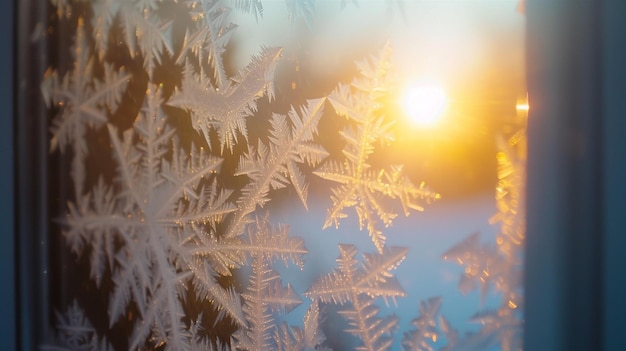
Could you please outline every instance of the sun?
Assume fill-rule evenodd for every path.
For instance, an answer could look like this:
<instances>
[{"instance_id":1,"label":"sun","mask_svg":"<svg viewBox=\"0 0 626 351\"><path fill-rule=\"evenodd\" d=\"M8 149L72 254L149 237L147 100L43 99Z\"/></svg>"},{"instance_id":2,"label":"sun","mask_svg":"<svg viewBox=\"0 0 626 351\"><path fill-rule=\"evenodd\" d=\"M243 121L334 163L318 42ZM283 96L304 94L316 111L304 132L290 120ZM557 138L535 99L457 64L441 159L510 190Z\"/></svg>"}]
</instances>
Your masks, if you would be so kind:
<instances>
[{"instance_id":1,"label":"sun","mask_svg":"<svg viewBox=\"0 0 626 351\"><path fill-rule=\"evenodd\" d=\"M420 82L409 87L403 97L402 101L403 107L407 115L413 124L422 127L433 127L440 121L445 111L447 100L444 89L439 85L435 83Z\"/></svg>"}]
</instances>

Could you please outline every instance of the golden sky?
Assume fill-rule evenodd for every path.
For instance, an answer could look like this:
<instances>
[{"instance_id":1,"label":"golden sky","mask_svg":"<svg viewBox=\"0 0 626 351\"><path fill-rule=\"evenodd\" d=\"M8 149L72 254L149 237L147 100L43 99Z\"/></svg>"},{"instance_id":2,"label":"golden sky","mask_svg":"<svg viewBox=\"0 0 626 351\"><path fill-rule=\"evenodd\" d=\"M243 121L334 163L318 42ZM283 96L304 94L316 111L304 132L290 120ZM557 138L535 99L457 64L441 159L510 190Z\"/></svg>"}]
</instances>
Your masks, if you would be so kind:
<instances>
[{"instance_id":1,"label":"golden sky","mask_svg":"<svg viewBox=\"0 0 626 351\"><path fill-rule=\"evenodd\" d=\"M436 82L446 93L447 103L442 121L434 128L421 128L408 124L402 110L391 108L398 119L397 143L388 150L380 150L379 157L404 164L418 182L423 179L446 197L459 197L492 190L495 182L495 136L516 116L515 101L525 94L524 47L525 17L517 11L517 0L437 0L405 1L403 11L389 10L389 1L360 0L358 8L349 2L344 9L340 9L340 2L317 0L311 29L301 20L289 23L284 1L265 1L263 17L256 21L250 14L233 13L233 21L239 25L232 42L235 50L230 69L234 71L246 65L251 55L257 53L262 45L283 47L283 61L277 70L277 98L288 104L300 104L306 99L327 95L340 81L349 82L355 73L354 62L380 49L389 40L394 50L394 66L401 79L400 87L409 87L420 81Z\"/></svg>"}]
</instances>

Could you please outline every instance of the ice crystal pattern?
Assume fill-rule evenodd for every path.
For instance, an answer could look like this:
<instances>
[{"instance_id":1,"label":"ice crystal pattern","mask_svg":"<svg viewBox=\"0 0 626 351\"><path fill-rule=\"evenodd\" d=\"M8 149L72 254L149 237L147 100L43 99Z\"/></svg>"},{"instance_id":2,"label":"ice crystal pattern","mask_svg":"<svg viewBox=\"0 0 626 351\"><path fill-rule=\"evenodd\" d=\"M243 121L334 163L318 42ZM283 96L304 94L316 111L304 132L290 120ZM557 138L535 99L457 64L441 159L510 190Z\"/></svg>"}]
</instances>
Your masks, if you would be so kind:
<instances>
[{"instance_id":1,"label":"ice crystal pattern","mask_svg":"<svg viewBox=\"0 0 626 351\"><path fill-rule=\"evenodd\" d=\"M347 216L346 209L353 207L358 215L360 229L366 228L371 239L378 251L382 253L385 247L385 236L382 229L390 225L397 214L385 203L385 198L396 199L401 203L405 215L409 215L409 210L423 210L419 200L426 203L438 199L440 195L425 188L423 184L415 186L402 171L402 165L393 165L386 169L376 169L371 166L368 159L374 151L377 143L387 144L393 141L394 137L392 128L393 120L384 114L383 99L389 96L394 88L391 59L392 49L387 44L381 52L357 63L359 74L350 84L341 84L328 97L337 114L348 119L352 124L339 134L346 143L342 153L346 159L342 162L330 161L314 172L319 176L337 184L332 190L332 206L328 211L325 228L333 224L339 226L339 221Z\"/></svg>"},{"instance_id":2,"label":"ice crystal pattern","mask_svg":"<svg viewBox=\"0 0 626 351\"><path fill-rule=\"evenodd\" d=\"M460 292L467 293L478 287L483 298L492 288L500 294L500 304L497 308L479 311L470 319L481 326L479 331L463 338L455 336L453 344L460 349L485 349L496 345L503 351L522 351L522 337L523 321L521 315L524 300L522 290L523 264L522 260L525 237L525 215L523 197L525 191L526 139L525 120L522 116L515 126L518 131L507 139L503 138L499 140L499 151L496 156L498 164L497 174L498 180L496 187L496 203L498 211L490 220L491 224L500 224L495 245L479 244L479 233L474 233L442 255L442 259L453 261L466 268L459 281Z\"/></svg>"},{"instance_id":3,"label":"ice crystal pattern","mask_svg":"<svg viewBox=\"0 0 626 351\"><path fill-rule=\"evenodd\" d=\"M85 316L83 310L79 307L78 302L74 300L64 313L56 313L56 333L51 342L41 345L39 349L43 351L113 351L112 347L110 346L105 338L99 339L97 332L91 323Z\"/></svg>"},{"instance_id":4,"label":"ice crystal pattern","mask_svg":"<svg viewBox=\"0 0 626 351\"><path fill-rule=\"evenodd\" d=\"M89 261L89 279L107 295L105 310L109 328L128 323L128 335L111 346L91 324L76 302L58 317L54 345L42 349L94 350L99 349L236 350L328 350L322 327L324 305L337 304L349 326L345 331L359 338L359 350L390 350L398 323L396 316L379 316L378 299L395 301L406 294L392 272L407 256L407 248L387 247L385 230L397 215L389 203L399 203L405 215L440 197L422 184L415 186L397 165L371 166L370 158L376 148L393 142L392 119L385 114L384 101L395 91L391 45L356 63L359 73L350 84L340 83L329 95L313 97L281 114L258 108L260 100L273 111L276 86L275 72L281 61L282 48L262 46L246 67L231 75L224 62L235 25L229 22L229 6L262 17L262 1L78 0L52 0L57 22L74 31L71 49L72 67L52 63L41 83L43 98L51 112L50 151L70 162L67 179L73 186L65 211L58 220L65 242L77 258ZM276 261L304 268L305 244L286 225L274 224L262 209L279 189L289 188L306 209L310 177L316 176L332 183L331 204L323 228L337 224L354 210L360 229L366 229L377 251L358 256L359 248L350 244L339 245L338 269L317 279L305 292L296 292L275 267ZM435 297L420 304L414 330L404 335L403 346L413 350L429 350L438 337L446 337L450 350L459 338L443 316L435 322L442 301ZM344 144L341 156L332 158L316 139L321 119L343 117L348 127L338 132ZM291 21L303 16L311 28L314 1L287 1ZM508 315L501 311L477 315L488 333L502 326ZM503 235L518 240L515 213L502 205ZM288 325L281 318L302 303L309 305L301 325ZM268 127L253 138L248 131L251 118L265 120ZM501 177L502 194L517 194L506 176ZM515 296L516 286L508 285L509 306L521 303ZM107 170L93 166L101 162L114 165ZM474 239L461 250L475 250ZM508 273L514 266L501 265ZM517 208L512 199L509 209Z\"/></svg>"},{"instance_id":5,"label":"ice crystal pattern","mask_svg":"<svg viewBox=\"0 0 626 351\"><path fill-rule=\"evenodd\" d=\"M321 278L312 285L305 295L325 303L331 303L343 305L349 303L349 307L340 312L348 322L350 327L347 331L359 337L363 344L356 349L371 351L380 350L388 350L393 342L392 336L397 326L398 320L396 316L389 316L382 318L377 316L379 309L374 303L375 298L380 297L393 300L406 294L391 272L406 258L407 248L391 247L384 250L382 254L374 253L364 255L363 261L360 265L356 255L358 251L354 245L343 244L339 246L340 255L337 260L339 269Z\"/></svg>"},{"instance_id":6,"label":"ice crystal pattern","mask_svg":"<svg viewBox=\"0 0 626 351\"><path fill-rule=\"evenodd\" d=\"M82 19L79 19L74 44L71 51L74 61L73 68L60 78L58 70L48 70L41 86L45 101L49 107L53 105L60 107L60 112L53 121L51 131L50 149L54 152L58 147L62 152L71 147L74 156L71 169L76 194L82 193L85 175L84 164L87 153L87 144L84 136L89 126L97 128L105 124L108 119L109 114L117 108L130 76L125 71L123 67L116 69L109 63L103 63L104 74L100 78L94 74L95 60L91 52Z\"/></svg>"},{"instance_id":7,"label":"ice crystal pattern","mask_svg":"<svg viewBox=\"0 0 626 351\"><path fill-rule=\"evenodd\" d=\"M192 114L192 125L196 130L201 131L210 145L210 138L209 133L213 127L217 132L221 150L231 150L236 142L238 132L247 137L245 118L253 114L256 110L256 100L266 94L272 99L274 95L272 84L273 71L281 52L281 48L264 48L258 57L253 57L252 62L230 81L222 86L213 87L208 77L195 74L191 65L185 65L181 91L170 100L169 104L186 109Z\"/></svg>"}]
</instances>

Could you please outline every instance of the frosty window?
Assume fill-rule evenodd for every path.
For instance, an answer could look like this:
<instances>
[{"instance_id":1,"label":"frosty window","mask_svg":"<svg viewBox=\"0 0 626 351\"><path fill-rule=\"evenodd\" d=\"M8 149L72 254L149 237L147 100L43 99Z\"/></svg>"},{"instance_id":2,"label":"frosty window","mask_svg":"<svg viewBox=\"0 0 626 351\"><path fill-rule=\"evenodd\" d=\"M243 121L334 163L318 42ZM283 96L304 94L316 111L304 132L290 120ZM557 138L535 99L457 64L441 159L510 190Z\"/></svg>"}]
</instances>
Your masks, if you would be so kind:
<instances>
[{"instance_id":1,"label":"frosty window","mask_svg":"<svg viewBox=\"0 0 626 351\"><path fill-rule=\"evenodd\" d=\"M525 235L525 185L527 101L523 65L523 7L516 1L420 1L209 0L195 1L141 0L78 1L52 0L47 18L33 26L32 41L46 44L45 72L40 76L41 98L47 113L49 163L56 182L48 191L55 204L50 216L49 253L44 284L49 288L46 329L38 342L42 349L271 350L353 349L366 350L520 350L523 327L522 259Z\"/></svg>"}]
</instances>

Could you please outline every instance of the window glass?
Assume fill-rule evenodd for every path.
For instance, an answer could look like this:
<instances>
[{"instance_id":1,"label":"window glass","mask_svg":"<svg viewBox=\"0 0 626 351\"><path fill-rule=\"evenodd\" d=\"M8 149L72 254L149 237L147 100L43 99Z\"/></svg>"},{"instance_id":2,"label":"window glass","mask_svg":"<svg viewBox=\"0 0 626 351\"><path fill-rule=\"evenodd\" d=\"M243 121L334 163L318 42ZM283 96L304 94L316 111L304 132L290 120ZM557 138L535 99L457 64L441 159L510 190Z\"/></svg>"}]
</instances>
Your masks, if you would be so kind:
<instances>
[{"instance_id":1,"label":"window glass","mask_svg":"<svg viewBox=\"0 0 626 351\"><path fill-rule=\"evenodd\" d=\"M525 170L527 101L524 77L524 7L514 0L488 1L336 1L292 0L286 1L52 0L48 19L33 28L32 42L46 44L47 71L40 77L41 97L49 124L48 147L50 212L47 272L49 327L39 344L41 349L184 350L226 349L257 350L361 349L366 350L520 350L522 336Z\"/></svg>"}]
</instances>

